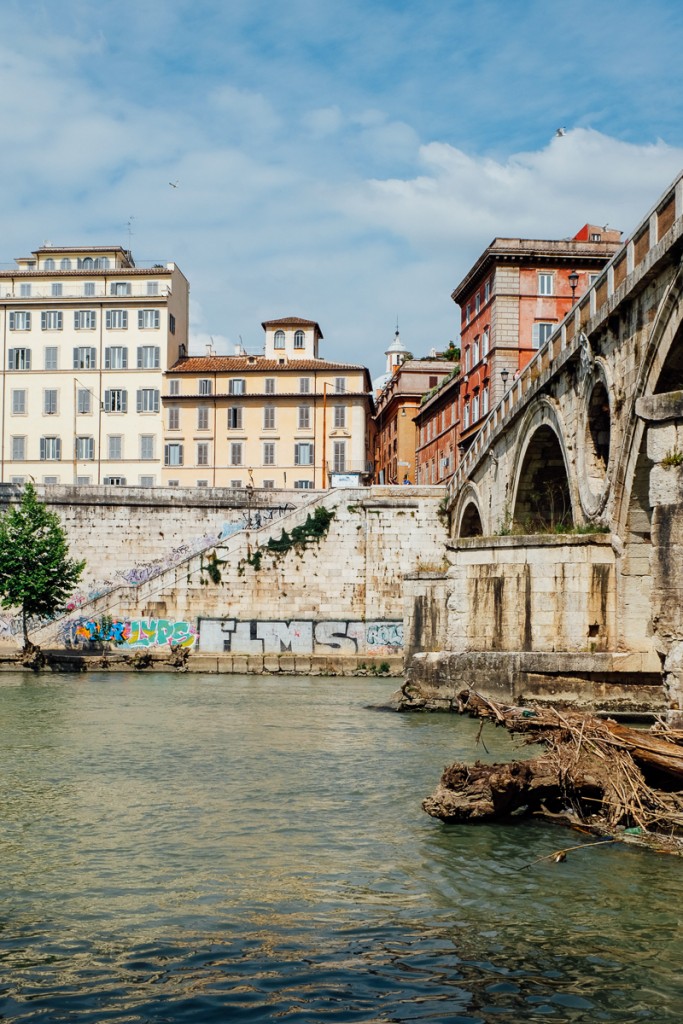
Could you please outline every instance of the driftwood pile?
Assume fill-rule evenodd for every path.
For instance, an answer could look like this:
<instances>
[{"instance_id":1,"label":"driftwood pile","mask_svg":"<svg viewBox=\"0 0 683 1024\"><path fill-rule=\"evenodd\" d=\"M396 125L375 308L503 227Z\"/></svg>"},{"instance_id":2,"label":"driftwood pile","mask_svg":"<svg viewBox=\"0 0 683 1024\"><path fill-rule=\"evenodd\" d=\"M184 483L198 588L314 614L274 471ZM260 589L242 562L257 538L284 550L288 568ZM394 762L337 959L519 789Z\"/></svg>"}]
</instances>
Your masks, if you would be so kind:
<instances>
[{"instance_id":1,"label":"driftwood pile","mask_svg":"<svg viewBox=\"0 0 683 1024\"><path fill-rule=\"evenodd\" d=\"M660 722L650 731L632 729L616 722L570 711L544 707L512 707L499 704L473 691L463 690L458 696L458 712L505 727L510 733L523 735L526 743L543 745L545 749L538 757L497 764L455 763L446 768L434 794L423 802L425 812L446 822L464 822L501 820L525 814L536 814L566 822L585 831L654 847L663 851L683 854L683 732L676 732Z\"/></svg>"}]
</instances>

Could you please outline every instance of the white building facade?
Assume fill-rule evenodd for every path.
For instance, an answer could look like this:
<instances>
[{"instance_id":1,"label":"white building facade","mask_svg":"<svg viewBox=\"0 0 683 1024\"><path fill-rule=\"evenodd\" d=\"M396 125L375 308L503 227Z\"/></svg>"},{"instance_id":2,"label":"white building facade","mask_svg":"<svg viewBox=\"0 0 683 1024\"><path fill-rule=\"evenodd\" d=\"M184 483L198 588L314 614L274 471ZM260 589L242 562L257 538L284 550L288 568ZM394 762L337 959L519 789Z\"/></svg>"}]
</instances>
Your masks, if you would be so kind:
<instances>
[{"instance_id":1,"label":"white building facade","mask_svg":"<svg viewBox=\"0 0 683 1024\"><path fill-rule=\"evenodd\" d=\"M0 422L0 483L22 483L30 478L42 484L98 484L152 486L162 484L163 432L161 409L163 371L187 354L189 289L187 280L174 263L137 267L130 252L120 247L59 247L46 244L27 257L16 260L16 270L0 270L0 329L2 340L2 380Z\"/></svg>"}]
</instances>

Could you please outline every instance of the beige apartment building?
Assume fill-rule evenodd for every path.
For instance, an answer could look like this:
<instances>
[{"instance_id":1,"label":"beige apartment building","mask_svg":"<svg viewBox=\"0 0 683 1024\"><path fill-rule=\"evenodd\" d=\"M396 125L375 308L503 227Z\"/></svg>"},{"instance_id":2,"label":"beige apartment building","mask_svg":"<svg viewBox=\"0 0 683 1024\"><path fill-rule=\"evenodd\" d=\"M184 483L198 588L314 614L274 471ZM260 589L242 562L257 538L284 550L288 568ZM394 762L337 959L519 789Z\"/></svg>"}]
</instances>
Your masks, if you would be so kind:
<instances>
[{"instance_id":1,"label":"beige apartment building","mask_svg":"<svg viewBox=\"0 0 683 1024\"><path fill-rule=\"evenodd\" d=\"M0 482L24 483L28 478L43 484L95 484L155 486L162 483L163 430L161 399L163 372L187 353L189 284L174 262L137 267L130 252L118 246L58 247L46 243L27 257L16 259L16 269L0 271L0 330L2 338L2 407L0 429Z\"/></svg>"},{"instance_id":2,"label":"beige apartment building","mask_svg":"<svg viewBox=\"0 0 683 1024\"><path fill-rule=\"evenodd\" d=\"M182 486L282 488L321 488L346 482L366 482L372 469L369 460L372 401L370 374L364 366L321 360L318 352L322 334L318 323L295 316L264 322L265 340L264 355L248 355L240 349L232 356L181 357L167 372L164 396L164 455L163 484Z\"/></svg>"}]
</instances>

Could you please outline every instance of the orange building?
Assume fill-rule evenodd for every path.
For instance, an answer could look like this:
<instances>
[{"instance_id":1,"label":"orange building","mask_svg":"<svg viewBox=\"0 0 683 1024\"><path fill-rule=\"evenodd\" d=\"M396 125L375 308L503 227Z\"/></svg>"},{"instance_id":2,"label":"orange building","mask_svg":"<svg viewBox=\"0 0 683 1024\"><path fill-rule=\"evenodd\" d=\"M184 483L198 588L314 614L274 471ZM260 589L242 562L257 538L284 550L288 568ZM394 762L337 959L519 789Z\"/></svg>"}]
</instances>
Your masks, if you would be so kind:
<instances>
[{"instance_id":1,"label":"orange building","mask_svg":"<svg viewBox=\"0 0 683 1024\"><path fill-rule=\"evenodd\" d=\"M621 232L586 224L571 240L535 240L515 238L495 238L451 295L461 309L461 366L459 396L459 444L468 446L488 413L518 373L547 341L572 306L584 293L620 245Z\"/></svg>"},{"instance_id":2,"label":"orange building","mask_svg":"<svg viewBox=\"0 0 683 1024\"><path fill-rule=\"evenodd\" d=\"M417 430L414 420L424 394L437 386L455 368L453 363L433 355L422 359L414 359L404 347L397 329L394 340L387 350L387 373L375 383L378 388L374 420L375 428L375 482L382 484L409 482L416 483L415 460L417 441Z\"/></svg>"},{"instance_id":3,"label":"orange building","mask_svg":"<svg viewBox=\"0 0 683 1024\"><path fill-rule=\"evenodd\" d=\"M451 376L447 376L433 394L429 393L424 396L415 418L417 434L416 460L416 484L444 484L452 475L458 463L459 419L461 381L458 373L459 367L454 363Z\"/></svg>"}]
</instances>

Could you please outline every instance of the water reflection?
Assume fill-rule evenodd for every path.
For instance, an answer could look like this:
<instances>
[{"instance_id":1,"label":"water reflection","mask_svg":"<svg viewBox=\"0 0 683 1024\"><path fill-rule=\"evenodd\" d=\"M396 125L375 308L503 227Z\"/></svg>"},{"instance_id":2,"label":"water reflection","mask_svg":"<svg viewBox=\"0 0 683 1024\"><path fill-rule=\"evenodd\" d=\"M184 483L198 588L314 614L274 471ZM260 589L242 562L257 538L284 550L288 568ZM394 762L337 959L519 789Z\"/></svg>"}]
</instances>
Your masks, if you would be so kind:
<instances>
[{"instance_id":1,"label":"water reflection","mask_svg":"<svg viewBox=\"0 0 683 1024\"><path fill-rule=\"evenodd\" d=\"M72 678L0 677L0 817L4 884L0 904L0 976L4 1018L21 1021L390 1021L678 1021L683 1015L683 997L676 965L682 952L679 922L680 860L609 846L577 851L562 865L536 859L575 841L574 834L529 821L510 826L446 827L424 815L419 806L446 762L471 755L479 723L442 716L380 716L364 707L389 695L392 685L374 681L125 675ZM508 736L491 729L476 756L492 760L511 754Z\"/></svg>"}]
</instances>

